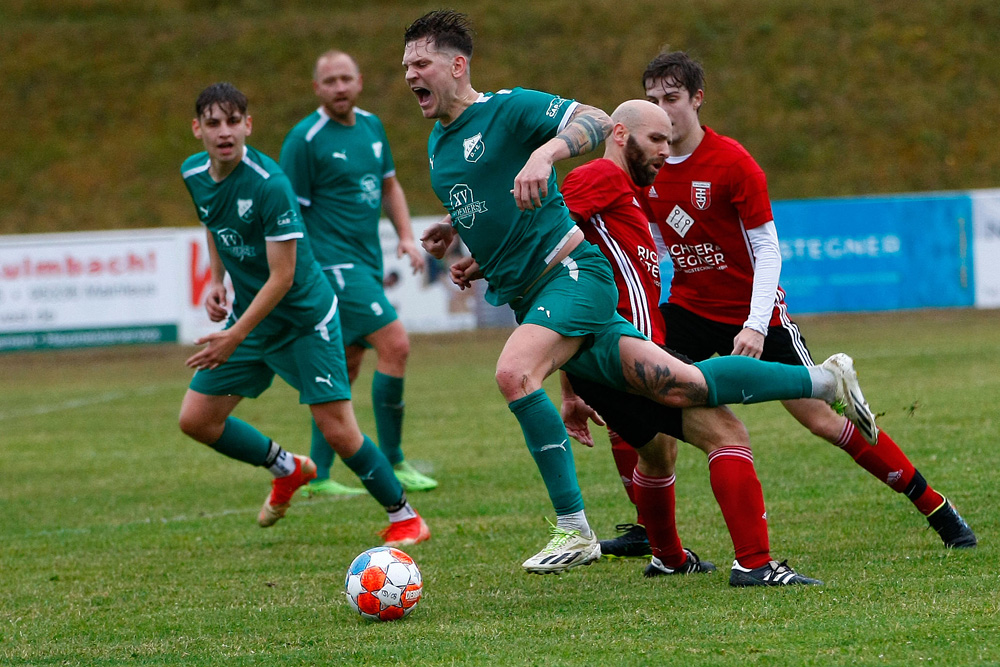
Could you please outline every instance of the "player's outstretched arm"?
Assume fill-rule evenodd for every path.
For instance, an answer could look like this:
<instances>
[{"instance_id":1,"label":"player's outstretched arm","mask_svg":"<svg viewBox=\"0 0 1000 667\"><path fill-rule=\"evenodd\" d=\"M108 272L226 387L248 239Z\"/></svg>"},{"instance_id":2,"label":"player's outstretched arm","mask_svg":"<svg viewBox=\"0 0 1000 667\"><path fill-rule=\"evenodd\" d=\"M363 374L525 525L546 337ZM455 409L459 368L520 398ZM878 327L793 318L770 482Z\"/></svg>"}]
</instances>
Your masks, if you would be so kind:
<instances>
[{"instance_id":1,"label":"player's outstretched arm","mask_svg":"<svg viewBox=\"0 0 1000 667\"><path fill-rule=\"evenodd\" d=\"M554 162L587 153L597 148L610 134L613 124L609 116L602 110L592 106L579 104L561 132L533 152L524 166L515 178L512 192L520 210L530 210L541 206L541 200L548 196L548 182Z\"/></svg>"}]
</instances>

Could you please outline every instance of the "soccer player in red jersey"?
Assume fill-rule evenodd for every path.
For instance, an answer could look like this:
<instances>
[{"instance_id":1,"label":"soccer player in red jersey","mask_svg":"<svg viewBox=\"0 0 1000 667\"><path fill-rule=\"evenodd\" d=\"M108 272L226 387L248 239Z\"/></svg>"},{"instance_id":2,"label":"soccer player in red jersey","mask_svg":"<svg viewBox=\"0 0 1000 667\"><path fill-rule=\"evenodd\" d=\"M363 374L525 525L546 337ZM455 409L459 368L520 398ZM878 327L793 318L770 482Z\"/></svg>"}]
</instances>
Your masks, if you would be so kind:
<instances>
[{"instance_id":1,"label":"soccer player in red jersey","mask_svg":"<svg viewBox=\"0 0 1000 667\"><path fill-rule=\"evenodd\" d=\"M642 77L647 99L667 112L673 123L669 158L653 183L642 191L662 238L661 258L671 257L674 270L669 299L661 308L667 327L667 346L697 361L719 355L740 355L792 364L812 364L810 354L795 322L790 318L779 281L781 258L764 172L742 145L700 124L699 112L705 100L703 67L683 52L661 53L647 67ZM859 465L894 490L907 495L948 547L975 547L977 537L947 499L931 487L887 433L875 433L877 444L868 445L873 439L821 401L806 399L782 401L787 411L813 433L846 451Z\"/></svg>"},{"instance_id":2,"label":"soccer player in red jersey","mask_svg":"<svg viewBox=\"0 0 1000 667\"><path fill-rule=\"evenodd\" d=\"M613 390L569 373L564 375L562 412L569 433L585 445L594 446L587 423L588 417L600 424L607 421L614 450L629 449L628 456L615 455L616 462L627 460L631 463L619 471L640 516L638 522L648 533L647 549L651 548L653 558L645 570L645 577L713 571L716 567L682 546L674 520L676 437L693 444L708 455L711 484L732 538L737 562L729 575L732 586L761 585L820 584L771 558L764 502L745 427L728 408L669 409L644 398ZM659 345L664 343L663 321L655 305L660 290L658 262L648 216L638 201L640 188L649 186L667 157L671 123L666 113L647 101L633 100L621 104L611 117L615 125L606 143L604 156L576 168L566 176L561 189L568 209L588 241L599 247L611 264L619 295L618 312Z\"/></svg>"}]
</instances>

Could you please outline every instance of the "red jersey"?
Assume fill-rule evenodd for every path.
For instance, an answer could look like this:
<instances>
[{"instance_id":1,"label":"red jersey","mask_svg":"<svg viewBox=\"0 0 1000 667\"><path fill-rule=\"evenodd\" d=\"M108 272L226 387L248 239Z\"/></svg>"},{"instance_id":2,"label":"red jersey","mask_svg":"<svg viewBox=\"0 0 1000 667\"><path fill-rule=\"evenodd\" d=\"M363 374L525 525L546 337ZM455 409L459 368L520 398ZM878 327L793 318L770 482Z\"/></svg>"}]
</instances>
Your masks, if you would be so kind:
<instances>
[{"instance_id":1,"label":"red jersey","mask_svg":"<svg viewBox=\"0 0 1000 667\"><path fill-rule=\"evenodd\" d=\"M612 266L619 295L618 312L642 333L658 344L665 342L665 326L657 307L660 291L659 265L648 217L638 200L640 193L629 175L611 160L600 158L589 162L571 171L565 178L560 190L571 213L577 218L587 240L597 246L608 259Z\"/></svg>"},{"instance_id":2,"label":"red jersey","mask_svg":"<svg viewBox=\"0 0 1000 667\"><path fill-rule=\"evenodd\" d=\"M662 236L674 266L669 301L705 318L728 324L743 325L749 316L754 272L754 259L746 231L773 221L773 217L764 172L745 148L734 140L705 127L705 136L693 153L682 162L664 164L651 187L643 189L642 193ZM782 304L783 292L779 287L769 325L779 325L778 304Z\"/></svg>"}]
</instances>

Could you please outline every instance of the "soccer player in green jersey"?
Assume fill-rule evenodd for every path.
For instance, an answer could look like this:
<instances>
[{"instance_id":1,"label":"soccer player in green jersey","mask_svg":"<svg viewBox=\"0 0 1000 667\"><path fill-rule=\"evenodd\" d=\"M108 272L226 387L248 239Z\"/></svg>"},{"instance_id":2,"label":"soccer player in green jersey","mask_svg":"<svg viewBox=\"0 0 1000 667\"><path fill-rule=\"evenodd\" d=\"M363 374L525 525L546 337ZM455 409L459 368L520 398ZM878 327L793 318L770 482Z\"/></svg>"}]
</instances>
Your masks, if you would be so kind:
<instances>
[{"instance_id":1,"label":"soccer player in green jersey","mask_svg":"<svg viewBox=\"0 0 1000 667\"><path fill-rule=\"evenodd\" d=\"M182 404L179 421L182 432L233 459L268 468L275 478L257 520L262 527L271 526L284 516L296 490L316 475L316 466L308 457L291 454L249 424L230 415L243 397L255 398L269 387L276 373L300 392L300 402L307 404L326 439L389 514L390 525L381 534L389 546L411 545L431 537L425 522L407 502L406 495L384 454L360 431L353 412L337 313L337 299L311 252L295 196L289 182L275 161L245 144L252 127L245 96L229 83L219 83L206 88L197 99L192 131L206 149L185 160L181 173L206 231L212 276L205 303L212 321L228 320L225 328L195 341L205 346L185 362L196 370ZM236 296L229 314L224 279L228 272Z\"/></svg>"},{"instance_id":2,"label":"soccer player in green jersey","mask_svg":"<svg viewBox=\"0 0 1000 667\"><path fill-rule=\"evenodd\" d=\"M384 292L382 251L379 235L380 212L384 209L398 236L397 256L407 255L414 273L425 270L425 260L413 237L405 195L396 175L390 145L381 121L374 115L355 106L362 89L362 76L355 60L345 52L331 50L319 56L313 71L313 88L322 105L288 132L279 160L297 195L313 252L338 296L338 307L351 384L357 378L365 349L372 346L378 356L371 391L379 447L385 453L404 488L409 491L432 490L438 482L417 470L405 459L401 445L402 436L404 375L410 347L407 333ZM317 478L302 489L305 495L350 495L364 492L329 479L334 454L313 422L311 456L317 465Z\"/></svg>"},{"instance_id":3,"label":"soccer player in green jersey","mask_svg":"<svg viewBox=\"0 0 1000 667\"><path fill-rule=\"evenodd\" d=\"M566 429L558 412L542 388L543 379L560 368L591 381L645 396L673 408L808 397L845 401L849 417L867 423L875 434L874 418L862 395L849 357L837 355L820 366L790 367L744 357L711 359L693 366L682 362L647 339L616 312L618 295L609 263L574 224L557 188L554 162L594 150L611 131L611 119L599 109L553 95L519 88L482 95L471 86L469 63L473 49L471 29L466 16L448 9L428 13L409 26L404 37L404 75L425 117L437 119L427 144L432 187L449 213L450 221L431 226L422 237L424 248L440 258L458 233L473 255L451 267L452 280L461 286L481 276L489 283L485 298L494 305L510 304L518 323L497 360L496 378L544 480L558 519L549 544L522 564L529 573L556 573L597 560L601 548L586 518Z\"/></svg>"}]
</instances>

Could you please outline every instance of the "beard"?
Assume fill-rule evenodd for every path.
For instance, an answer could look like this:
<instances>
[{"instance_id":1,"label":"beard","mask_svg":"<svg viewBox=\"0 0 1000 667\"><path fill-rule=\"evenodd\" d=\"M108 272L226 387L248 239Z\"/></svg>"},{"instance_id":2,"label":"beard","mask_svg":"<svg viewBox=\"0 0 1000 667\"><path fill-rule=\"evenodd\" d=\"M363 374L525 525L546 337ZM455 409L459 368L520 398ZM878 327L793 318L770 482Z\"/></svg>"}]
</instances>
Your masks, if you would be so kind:
<instances>
[{"instance_id":1,"label":"beard","mask_svg":"<svg viewBox=\"0 0 1000 667\"><path fill-rule=\"evenodd\" d=\"M641 148L631 135L626 141L625 152L625 158L631 178L637 186L644 187L651 185L653 183L658 172L658 168L654 167L651 160L646 159Z\"/></svg>"}]
</instances>

